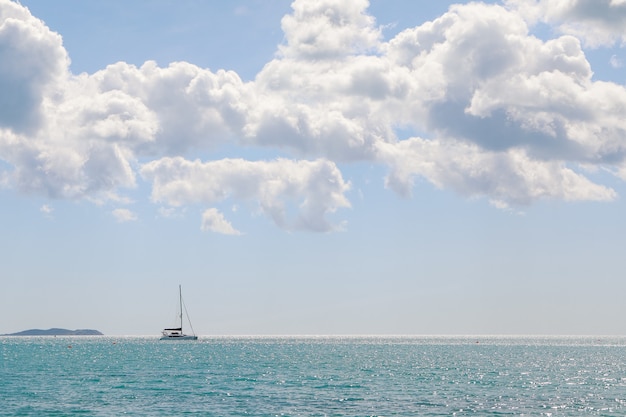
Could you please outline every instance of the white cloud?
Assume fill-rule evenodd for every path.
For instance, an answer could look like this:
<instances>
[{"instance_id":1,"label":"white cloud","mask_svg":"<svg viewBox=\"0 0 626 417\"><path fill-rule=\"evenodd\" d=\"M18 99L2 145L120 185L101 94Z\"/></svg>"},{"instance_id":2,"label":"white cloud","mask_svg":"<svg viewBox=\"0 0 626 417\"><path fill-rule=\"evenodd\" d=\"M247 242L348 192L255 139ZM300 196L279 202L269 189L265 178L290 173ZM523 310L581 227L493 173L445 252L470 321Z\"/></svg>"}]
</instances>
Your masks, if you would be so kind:
<instances>
[{"instance_id":1,"label":"white cloud","mask_svg":"<svg viewBox=\"0 0 626 417\"><path fill-rule=\"evenodd\" d=\"M40 20L35 18L24 8L17 3L4 0L0 6L0 92L0 128L9 129L17 133L31 133L39 127L45 117L43 105L48 95L55 93L57 84L61 82L67 71L69 60L59 35L50 31Z\"/></svg>"},{"instance_id":2,"label":"white cloud","mask_svg":"<svg viewBox=\"0 0 626 417\"><path fill-rule=\"evenodd\" d=\"M623 61L616 55L612 55L609 62L612 68L618 69L623 67Z\"/></svg>"},{"instance_id":3,"label":"white cloud","mask_svg":"<svg viewBox=\"0 0 626 417\"><path fill-rule=\"evenodd\" d=\"M206 231L210 231L222 234L229 235L239 235L242 233L233 228L233 226L224 217L218 210L214 208L209 209L205 210L202 216L202 221L201 230Z\"/></svg>"},{"instance_id":4,"label":"white cloud","mask_svg":"<svg viewBox=\"0 0 626 417\"><path fill-rule=\"evenodd\" d=\"M557 164L573 165L587 163L620 165L624 159L626 148L620 138L626 133L626 126L621 115L626 96L624 87L610 83L591 81L592 72L576 38L566 36L545 42L528 35L524 22L517 16L498 6L473 4L465 6L455 6L445 15L436 21L402 33L390 42L389 56L410 68L418 78L424 72L429 73L429 81L438 86L438 94L420 102L426 114L413 119L427 126L434 134L432 139L445 145L446 154L440 155L443 163L447 155L449 168L457 169L455 151L468 143L476 145L473 152L489 157L495 152L502 152L502 161L509 160L508 168L523 170L523 166L538 173ZM517 201L518 184L512 183L497 192L505 199L508 192L510 201ZM521 165L511 164L510 155L513 150L534 163ZM500 168L487 169L486 174L497 180ZM545 193L529 193L534 200ZM439 179L441 187L454 186ZM488 186L483 192L488 196L491 192ZM428 70L433 66L441 70L434 72ZM597 194L581 192L581 196Z\"/></svg>"},{"instance_id":5,"label":"white cloud","mask_svg":"<svg viewBox=\"0 0 626 417\"><path fill-rule=\"evenodd\" d=\"M115 217L118 222L122 223L131 221L135 221L138 219L136 214L130 210L126 209L114 209L112 212L113 216Z\"/></svg>"},{"instance_id":6,"label":"white cloud","mask_svg":"<svg viewBox=\"0 0 626 417\"><path fill-rule=\"evenodd\" d=\"M336 0L320 0L312 2L308 0L295 0L292 5L293 13L285 16L282 20L282 28L285 34L286 42L280 49L281 53L288 58L320 60L318 59L342 59L346 56L359 54L373 50L378 46L380 31L374 27L374 19L365 12L369 2L365 0L340 1Z\"/></svg>"},{"instance_id":7,"label":"white cloud","mask_svg":"<svg viewBox=\"0 0 626 417\"><path fill-rule=\"evenodd\" d=\"M610 201L616 197L616 192L606 187L595 184L566 166L564 162L555 161L547 163L530 158L525 151L518 149L511 149L505 152L486 152L473 144L424 140L416 137L402 142L397 146L383 144L380 148L380 158L394 167L386 180L386 185L401 194L409 194L415 177L424 177L439 188L450 188L467 197L487 197L501 208L528 205L539 199L558 199L568 201Z\"/></svg>"},{"instance_id":8,"label":"white cloud","mask_svg":"<svg viewBox=\"0 0 626 417\"><path fill-rule=\"evenodd\" d=\"M45 204L40 207L40 212L46 217L52 217L52 214L54 210L52 207L46 204Z\"/></svg>"},{"instance_id":9,"label":"white cloud","mask_svg":"<svg viewBox=\"0 0 626 417\"><path fill-rule=\"evenodd\" d=\"M411 194L412 183L417 177L469 197L484 196L498 206L526 205L543 198L570 200L612 200L614 191L585 177L582 166L597 166L618 174L626 170L624 103L626 96L625 86L592 80L592 69L579 43L622 39L622 2L599 1L592 19L583 13L590 1L509 0L506 7L476 2L454 6L438 19L404 31L385 43L373 17L367 14L367 1L294 1L293 12L282 19L285 42L252 82L243 82L234 71L210 71L182 61L161 68L151 60L138 67L120 61L93 74L71 75L61 38L14 1L0 0L0 90L4 85L15 102L0 97L0 180L20 190L53 198L127 202L140 174L152 184L152 200L167 205L160 214L171 215L170 209L197 203L209 208L222 201L263 213L282 229L325 231L341 229L341 222L331 222L331 213L350 206L346 196L349 186L336 165L340 162L367 161L384 163L389 167L388 186L401 194ZM221 160L192 161L200 151L204 156L223 144L233 147L262 147L293 158L270 161ZM529 34L527 21L541 19L561 26L569 34L544 42ZM221 213L208 212L202 228L231 226ZM396 129L407 127L423 133L424 139L397 140ZM605 32L595 27L608 18ZM585 30L568 30L572 24Z\"/></svg>"},{"instance_id":10,"label":"white cloud","mask_svg":"<svg viewBox=\"0 0 626 417\"><path fill-rule=\"evenodd\" d=\"M524 16L531 22L541 21L558 27L561 32L579 37L589 46L594 47L612 44L616 42L626 42L626 1L622 0L505 0L506 5Z\"/></svg>"},{"instance_id":11,"label":"white cloud","mask_svg":"<svg viewBox=\"0 0 626 417\"><path fill-rule=\"evenodd\" d=\"M122 101L125 97L129 107L121 107L123 133L127 132L126 142L136 151L144 155L165 154L181 154L197 148L208 148L227 140L234 135L239 135L245 122L245 115L251 105L255 104L249 85L244 84L235 72L220 70L215 73L184 62L171 63L167 68L159 68L155 62L149 61L139 68L122 62L110 66L83 80L83 89L96 94L121 94ZM102 120L102 115L90 112L83 117L97 121ZM131 120L136 124L135 130L126 126ZM133 111L130 105L137 105L137 110Z\"/></svg>"},{"instance_id":12,"label":"white cloud","mask_svg":"<svg viewBox=\"0 0 626 417\"><path fill-rule=\"evenodd\" d=\"M211 205L229 199L256 204L259 210L273 220L277 226L290 230L330 231L339 228L327 219L327 215L341 208L350 206L345 194L349 188L349 184L345 182L336 166L331 162L322 160L312 161L294 161L281 159L270 162L261 161L255 162L238 159L228 159L212 162L188 161L179 157L153 161L144 165L141 170L142 176L153 183L152 199L158 203L165 203L175 207L191 204Z\"/></svg>"}]
</instances>

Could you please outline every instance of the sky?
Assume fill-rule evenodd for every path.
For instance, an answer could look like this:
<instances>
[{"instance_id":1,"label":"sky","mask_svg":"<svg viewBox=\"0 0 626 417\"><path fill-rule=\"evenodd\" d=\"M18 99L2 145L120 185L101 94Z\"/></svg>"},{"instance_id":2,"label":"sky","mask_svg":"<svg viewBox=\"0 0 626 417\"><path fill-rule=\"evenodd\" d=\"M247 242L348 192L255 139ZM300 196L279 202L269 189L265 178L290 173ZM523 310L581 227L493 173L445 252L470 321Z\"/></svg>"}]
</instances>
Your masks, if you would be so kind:
<instances>
[{"instance_id":1,"label":"sky","mask_svg":"<svg viewBox=\"0 0 626 417\"><path fill-rule=\"evenodd\" d=\"M514 0L459 2L420 0L240 0L225 2L154 0L91 2L76 0L0 0L0 334L32 328L93 328L110 335L157 335L175 322L179 284L197 335L495 334L626 335L625 237L626 116L626 0Z\"/></svg>"}]
</instances>

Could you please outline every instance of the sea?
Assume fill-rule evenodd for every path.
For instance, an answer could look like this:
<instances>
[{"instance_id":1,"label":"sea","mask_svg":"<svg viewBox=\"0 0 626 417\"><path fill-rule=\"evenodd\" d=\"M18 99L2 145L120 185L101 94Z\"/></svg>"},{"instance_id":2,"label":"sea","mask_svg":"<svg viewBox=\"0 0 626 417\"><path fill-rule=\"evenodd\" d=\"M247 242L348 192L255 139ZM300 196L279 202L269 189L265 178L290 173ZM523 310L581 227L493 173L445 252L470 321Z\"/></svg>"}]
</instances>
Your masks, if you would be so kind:
<instances>
[{"instance_id":1,"label":"sea","mask_svg":"<svg viewBox=\"0 0 626 417\"><path fill-rule=\"evenodd\" d=\"M0 337L0 416L387 416L626 416L626 337L421 336L202 337L197 341L160 341L155 337Z\"/></svg>"}]
</instances>

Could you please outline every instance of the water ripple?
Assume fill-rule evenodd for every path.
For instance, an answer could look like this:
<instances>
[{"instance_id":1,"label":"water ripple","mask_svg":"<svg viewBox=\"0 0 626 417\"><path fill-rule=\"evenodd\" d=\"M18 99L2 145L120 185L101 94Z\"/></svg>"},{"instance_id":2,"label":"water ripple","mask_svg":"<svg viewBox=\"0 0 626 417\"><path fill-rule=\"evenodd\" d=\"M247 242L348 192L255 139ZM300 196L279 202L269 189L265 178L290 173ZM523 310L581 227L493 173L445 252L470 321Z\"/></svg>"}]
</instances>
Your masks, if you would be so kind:
<instances>
[{"instance_id":1,"label":"water ripple","mask_svg":"<svg viewBox=\"0 0 626 417\"><path fill-rule=\"evenodd\" d=\"M192 415L201 416L345 416L542 415L547 416L622 415L626 413L626 385L625 340L619 339L481 338L459 338L426 337L422 338L210 338L195 342L162 343L152 338L0 338L0 390L2 397L0 416L116 416L125 414L148 416Z\"/></svg>"}]
</instances>

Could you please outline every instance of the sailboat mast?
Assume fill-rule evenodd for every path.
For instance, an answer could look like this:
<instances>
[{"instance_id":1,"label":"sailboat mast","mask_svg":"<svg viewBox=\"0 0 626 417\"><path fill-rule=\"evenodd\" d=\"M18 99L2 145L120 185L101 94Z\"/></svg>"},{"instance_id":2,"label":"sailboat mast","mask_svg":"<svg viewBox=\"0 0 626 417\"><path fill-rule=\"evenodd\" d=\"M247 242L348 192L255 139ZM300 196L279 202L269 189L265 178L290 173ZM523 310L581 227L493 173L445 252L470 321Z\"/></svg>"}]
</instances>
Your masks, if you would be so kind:
<instances>
[{"instance_id":1,"label":"sailboat mast","mask_svg":"<svg viewBox=\"0 0 626 417\"><path fill-rule=\"evenodd\" d=\"M183 322L183 311L182 300L182 291L180 283L179 286L179 309L180 307L179 315L181 332L182 334Z\"/></svg>"}]
</instances>

